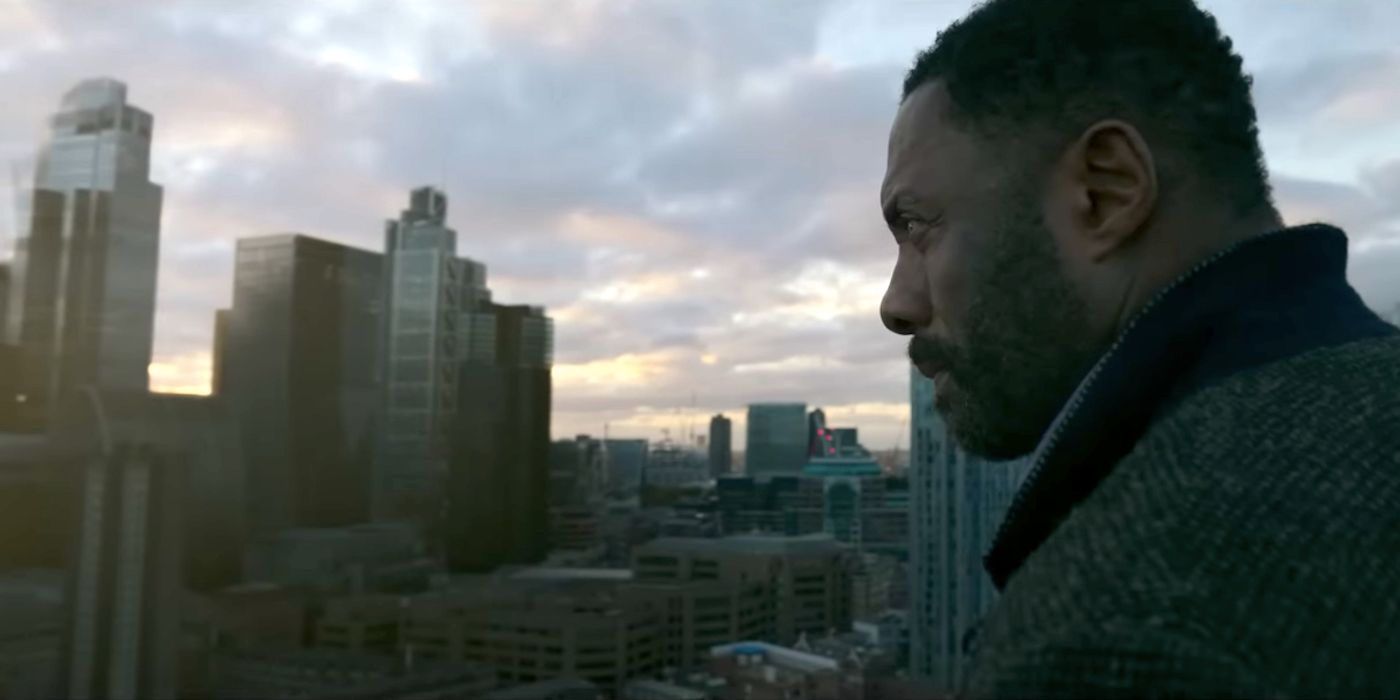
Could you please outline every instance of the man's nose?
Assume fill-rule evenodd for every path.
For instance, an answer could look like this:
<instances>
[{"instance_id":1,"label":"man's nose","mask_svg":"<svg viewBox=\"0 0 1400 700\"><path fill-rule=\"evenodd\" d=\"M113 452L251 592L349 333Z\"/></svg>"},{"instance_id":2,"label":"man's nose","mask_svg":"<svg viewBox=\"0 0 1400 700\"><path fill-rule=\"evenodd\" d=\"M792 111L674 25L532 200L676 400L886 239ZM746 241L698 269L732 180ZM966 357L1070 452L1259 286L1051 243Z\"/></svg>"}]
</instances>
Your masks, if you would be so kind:
<instances>
[{"instance_id":1,"label":"man's nose","mask_svg":"<svg viewBox=\"0 0 1400 700\"><path fill-rule=\"evenodd\" d=\"M880 308L881 320L891 332L901 335L912 335L931 323L932 311L926 280L920 269L906 255L901 255L896 264Z\"/></svg>"}]
</instances>

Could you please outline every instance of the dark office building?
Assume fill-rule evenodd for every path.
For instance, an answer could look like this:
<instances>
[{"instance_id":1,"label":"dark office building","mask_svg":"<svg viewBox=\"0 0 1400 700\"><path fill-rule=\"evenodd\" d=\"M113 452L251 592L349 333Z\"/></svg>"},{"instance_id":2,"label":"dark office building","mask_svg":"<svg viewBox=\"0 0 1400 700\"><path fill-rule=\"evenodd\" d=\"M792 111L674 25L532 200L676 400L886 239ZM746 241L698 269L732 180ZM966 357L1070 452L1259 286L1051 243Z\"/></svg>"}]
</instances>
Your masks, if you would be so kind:
<instances>
[{"instance_id":1,"label":"dark office building","mask_svg":"<svg viewBox=\"0 0 1400 700\"><path fill-rule=\"evenodd\" d=\"M382 255L296 234L241 239L237 244L232 308L215 316L215 391L226 399L243 427L244 449L249 461L248 486L251 525L254 535L265 535L293 527L326 527L362 521L367 517L368 481L372 452L370 426L379 398L375 377L380 326Z\"/></svg>"},{"instance_id":2,"label":"dark office building","mask_svg":"<svg viewBox=\"0 0 1400 700\"><path fill-rule=\"evenodd\" d=\"M491 305L463 316L460 345L468 357L458 371L459 388L452 458L450 465L445 539L449 569L459 572L488 571L504 564L538 562L547 554L549 528L548 489L550 450L552 323L540 307Z\"/></svg>"},{"instance_id":3,"label":"dark office building","mask_svg":"<svg viewBox=\"0 0 1400 700\"><path fill-rule=\"evenodd\" d=\"M717 478L732 473L732 421L720 413L711 419L708 438L709 464L711 475Z\"/></svg>"}]
</instances>

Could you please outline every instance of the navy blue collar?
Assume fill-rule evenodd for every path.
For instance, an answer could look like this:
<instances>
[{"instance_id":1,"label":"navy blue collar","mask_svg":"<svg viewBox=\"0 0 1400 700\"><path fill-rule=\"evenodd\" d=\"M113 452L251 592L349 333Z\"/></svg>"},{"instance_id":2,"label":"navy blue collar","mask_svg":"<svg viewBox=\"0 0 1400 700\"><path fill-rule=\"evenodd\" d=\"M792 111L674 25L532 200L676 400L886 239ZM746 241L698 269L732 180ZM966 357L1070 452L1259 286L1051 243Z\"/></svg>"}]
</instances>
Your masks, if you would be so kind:
<instances>
[{"instance_id":1,"label":"navy blue collar","mask_svg":"<svg viewBox=\"0 0 1400 700\"><path fill-rule=\"evenodd\" d=\"M1155 419L1189 395L1238 372L1317 349L1400 332L1370 311L1346 281L1347 239L1342 230L1315 223L1251 238L1206 260L1161 292L1140 312L1080 384L1050 428L1032 457L1032 469L1017 495L983 564L998 589L1132 448Z\"/></svg>"}]
</instances>

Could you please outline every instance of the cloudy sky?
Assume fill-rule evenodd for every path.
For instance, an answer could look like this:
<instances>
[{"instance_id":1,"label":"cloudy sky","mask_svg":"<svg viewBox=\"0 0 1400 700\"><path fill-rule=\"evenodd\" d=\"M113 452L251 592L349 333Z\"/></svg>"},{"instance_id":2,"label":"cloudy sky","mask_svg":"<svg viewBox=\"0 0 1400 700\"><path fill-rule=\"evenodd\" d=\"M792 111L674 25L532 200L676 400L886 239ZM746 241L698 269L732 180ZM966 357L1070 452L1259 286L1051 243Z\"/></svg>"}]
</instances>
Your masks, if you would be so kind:
<instances>
[{"instance_id":1,"label":"cloudy sky","mask_svg":"<svg viewBox=\"0 0 1400 700\"><path fill-rule=\"evenodd\" d=\"M61 93L81 78L105 74L128 82L131 101L155 114L154 178L166 189L153 383L166 390L207 392L213 311L229 303L234 240L291 230L376 250L382 245L382 219L396 215L413 185L444 186L462 254L485 262L498 300L546 305L557 322L554 431L653 437L697 427L716 410L739 414L751 400L802 400L825 407L835 422L859 425L870 448L892 448L907 414L907 379L900 340L884 332L875 313L894 251L875 204L886 138L906 64L944 25L967 10L967 1L777 0L412 2L44 2L0 0L0 159L27 169ZM1327 218L1350 228L1352 281L1374 307L1390 309L1400 298L1400 1L1221 0L1206 2L1233 37L1254 77L1265 149L1285 217L1291 222ZM13 215L0 208L0 258L12 249Z\"/></svg>"}]
</instances>

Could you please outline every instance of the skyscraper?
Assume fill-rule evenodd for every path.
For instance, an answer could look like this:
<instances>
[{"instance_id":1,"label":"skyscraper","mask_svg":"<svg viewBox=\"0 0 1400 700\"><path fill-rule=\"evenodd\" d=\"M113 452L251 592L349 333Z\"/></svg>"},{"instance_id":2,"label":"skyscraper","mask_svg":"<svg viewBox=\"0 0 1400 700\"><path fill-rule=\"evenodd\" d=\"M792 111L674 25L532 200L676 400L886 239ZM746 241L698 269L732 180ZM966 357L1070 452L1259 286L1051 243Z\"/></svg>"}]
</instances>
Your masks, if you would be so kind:
<instances>
[{"instance_id":1,"label":"skyscraper","mask_svg":"<svg viewBox=\"0 0 1400 700\"><path fill-rule=\"evenodd\" d=\"M712 477L717 477L729 474L732 469L732 421L721 413L711 418L708 436L709 440L709 464Z\"/></svg>"},{"instance_id":2,"label":"skyscraper","mask_svg":"<svg viewBox=\"0 0 1400 700\"><path fill-rule=\"evenodd\" d=\"M447 201L445 194L428 186L412 190L409 206L397 220L387 221L385 236L386 263L384 283L383 418L374 469L373 512L377 519L440 518L447 470L449 427L455 419L458 391L460 325L464 311L475 311L490 298L485 285L485 268L481 264L456 257L456 232L446 225Z\"/></svg>"},{"instance_id":3,"label":"skyscraper","mask_svg":"<svg viewBox=\"0 0 1400 700\"><path fill-rule=\"evenodd\" d=\"M995 600L995 589L982 567L982 559L1025 472L1026 460L991 463L962 451L952 440L934 405L934 383L911 367L911 414L910 519L911 673L946 690L955 689L974 650L978 625Z\"/></svg>"},{"instance_id":4,"label":"skyscraper","mask_svg":"<svg viewBox=\"0 0 1400 700\"><path fill-rule=\"evenodd\" d=\"M216 317L215 390L226 399L241 421L250 470L248 484L253 532L262 537L290 527L332 527L363 520L367 514L368 483L371 454L369 425L379 398L376 379L384 256L298 234L239 239L236 249L233 306Z\"/></svg>"},{"instance_id":5,"label":"skyscraper","mask_svg":"<svg viewBox=\"0 0 1400 700\"><path fill-rule=\"evenodd\" d=\"M71 424L73 432L62 435L64 445L91 444L92 456L80 462L81 505L77 542L68 571L68 625L64 636L62 698L173 698L175 691L183 520L182 505L186 473L179 449L171 449L182 437L162 432L143 395L129 394L114 403L93 392L83 392L91 401L66 401L67 405L84 408L87 415Z\"/></svg>"},{"instance_id":6,"label":"skyscraper","mask_svg":"<svg viewBox=\"0 0 1400 700\"><path fill-rule=\"evenodd\" d=\"M553 324L540 307L508 306L480 302L476 311L464 313L462 341L459 346L470 350L458 370L458 405L451 431L453 439L447 494L446 548L449 567L457 571L487 571L508 563L532 563L544 557L548 549L551 379Z\"/></svg>"},{"instance_id":7,"label":"skyscraper","mask_svg":"<svg viewBox=\"0 0 1400 700\"><path fill-rule=\"evenodd\" d=\"M755 476L774 474L794 475L799 473L806 462L808 427L808 418L805 403L759 403L748 406L746 458L746 475Z\"/></svg>"},{"instance_id":8,"label":"skyscraper","mask_svg":"<svg viewBox=\"0 0 1400 700\"><path fill-rule=\"evenodd\" d=\"M151 357L162 190L148 179L153 120L151 114L127 104L125 84L103 78L83 81L63 96L59 111L51 120L51 133L38 158L26 235L17 242L9 312L10 338L26 348L36 362L30 399L53 407L64 392L86 384L121 390L146 390Z\"/></svg>"}]
</instances>

